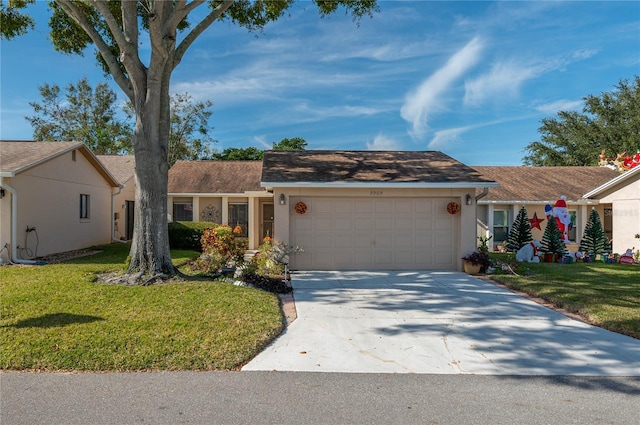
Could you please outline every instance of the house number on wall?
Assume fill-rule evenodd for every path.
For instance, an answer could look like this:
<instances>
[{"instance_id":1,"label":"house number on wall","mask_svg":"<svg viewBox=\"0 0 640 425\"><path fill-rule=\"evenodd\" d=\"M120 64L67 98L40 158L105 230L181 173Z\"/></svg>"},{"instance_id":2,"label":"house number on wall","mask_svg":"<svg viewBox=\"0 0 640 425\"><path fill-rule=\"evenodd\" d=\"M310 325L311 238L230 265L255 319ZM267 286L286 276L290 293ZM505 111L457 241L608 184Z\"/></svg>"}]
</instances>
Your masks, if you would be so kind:
<instances>
[{"instance_id":1,"label":"house number on wall","mask_svg":"<svg viewBox=\"0 0 640 425\"><path fill-rule=\"evenodd\" d=\"M383 195L383 191L379 190L371 190L370 192L370 196L381 196Z\"/></svg>"}]
</instances>

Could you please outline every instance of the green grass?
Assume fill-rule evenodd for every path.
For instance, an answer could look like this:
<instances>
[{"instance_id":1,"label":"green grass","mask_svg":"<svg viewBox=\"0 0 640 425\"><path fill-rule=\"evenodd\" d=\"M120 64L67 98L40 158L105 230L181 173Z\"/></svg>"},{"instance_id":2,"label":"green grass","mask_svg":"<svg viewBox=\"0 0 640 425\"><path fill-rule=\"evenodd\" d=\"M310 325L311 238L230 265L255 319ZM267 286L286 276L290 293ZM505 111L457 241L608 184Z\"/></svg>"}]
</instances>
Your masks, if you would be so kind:
<instances>
[{"instance_id":1,"label":"green grass","mask_svg":"<svg viewBox=\"0 0 640 425\"><path fill-rule=\"evenodd\" d=\"M579 315L595 325L606 329L640 339L640 267L632 265L597 263L582 263L566 264L544 263L535 264L525 263L519 265L516 271L520 276L508 274L494 274L491 278L509 287L543 299L557 306ZM491 257L496 258L494 253Z\"/></svg>"},{"instance_id":2,"label":"green grass","mask_svg":"<svg viewBox=\"0 0 640 425\"><path fill-rule=\"evenodd\" d=\"M130 246L117 244L101 247L103 253L63 263L40 266L6 266L0 268L0 368L8 370L87 371L181 370L235 370L252 358L284 328L278 296L263 291L209 280L191 280L147 286L126 286L95 282L96 274L112 271L123 271ZM193 251L172 251L173 262L179 266L197 256Z\"/></svg>"}]
</instances>

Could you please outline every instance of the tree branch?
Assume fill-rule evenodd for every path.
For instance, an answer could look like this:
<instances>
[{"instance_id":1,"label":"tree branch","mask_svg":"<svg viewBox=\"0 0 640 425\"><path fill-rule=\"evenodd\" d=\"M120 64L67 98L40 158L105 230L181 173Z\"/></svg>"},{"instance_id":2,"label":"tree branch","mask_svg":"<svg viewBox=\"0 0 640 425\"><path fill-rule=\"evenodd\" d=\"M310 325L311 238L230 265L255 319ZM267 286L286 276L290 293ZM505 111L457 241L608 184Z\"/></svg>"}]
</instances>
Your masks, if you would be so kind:
<instances>
[{"instance_id":1,"label":"tree branch","mask_svg":"<svg viewBox=\"0 0 640 425\"><path fill-rule=\"evenodd\" d=\"M210 25L227 11L232 5L234 1L232 0L225 0L220 4L199 23L192 30L182 41L176 49L173 66L171 66L175 69L188 49L193 43ZM185 16L196 7L202 4L202 0L198 2L194 1L186 6L183 12ZM181 14L175 14L178 16Z\"/></svg>"},{"instance_id":2,"label":"tree branch","mask_svg":"<svg viewBox=\"0 0 640 425\"><path fill-rule=\"evenodd\" d=\"M133 100L133 91L128 78L121 70L119 62L112 53L109 46L98 32L88 20L82 11L72 2L68 0L54 0L61 7L64 12L77 22L80 27L86 32L98 49L108 67L111 74L118 85L129 98Z\"/></svg>"}]
</instances>

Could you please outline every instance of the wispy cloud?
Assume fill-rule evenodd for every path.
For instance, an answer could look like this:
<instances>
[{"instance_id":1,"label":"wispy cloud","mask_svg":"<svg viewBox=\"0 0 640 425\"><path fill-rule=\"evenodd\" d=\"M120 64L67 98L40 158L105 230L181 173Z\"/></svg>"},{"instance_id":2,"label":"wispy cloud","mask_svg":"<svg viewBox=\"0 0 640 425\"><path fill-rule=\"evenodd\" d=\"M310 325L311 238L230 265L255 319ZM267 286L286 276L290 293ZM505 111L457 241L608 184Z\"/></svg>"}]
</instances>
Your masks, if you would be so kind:
<instances>
[{"instance_id":1,"label":"wispy cloud","mask_svg":"<svg viewBox=\"0 0 640 425\"><path fill-rule=\"evenodd\" d=\"M415 90L407 94L404 104L401 109L401 117L412 125L411 135L416 138L422 138L426 131L430 114L439 109L442 102L441 95L448 90L451 85L466 72L478 62L483 45L482 41L476 37L450 58L444 66L439 69L429 77Z\"/></svg>"},{"instance_id":2,"label":"wispy cloud","mask_svg":"<svg viewBox=\"0 0 640 425\"><path fill-rule=\"evenodd\" d=\"M366 145L368 150L401 150L401 143L397 141L382 134L378 134L372 141L367 141Z\"/></svg>"},{"instance_id":3,"label":"wispy cloud","mask_svg":"<svg viewBox=\"0 0 640 425\"><path fill-rule=\"evenodd\" d=\"M555 114L560 111L573 111L581 109L583 105L583 100L570 100L564 99L535 106L535 109L540 112L547 114Z\"/></svg>"},{"instance_id":4,"label":"wispy cloud","mask_svg":"<svg viewBox=\"0 0 640 425\"><path fill-rule=\"evenodd\" d=\"M525 81L535 77L539 71L537 68L513 62L498 62L493 65L490 71L474 79L465 82L465 89L464 104L468 106L471 105L478 105L489 99L499 96L504 97L504 96L513 97L518 93L521 85Z\"/></svg>"},{"instance_id":5,"label":"wispy cloud","mask_svg":"<svg viewBox=\"0 0 640 425\"><path fill-rule=\"evenodd\" d=\"M434 136L427 146L428 149L437 150L443 150L448 147L452 144L460 140L460 135L472 129L476 128L476 126L466 126L462 127L454 128L442 130L435 132Z\"/></svg>"}]
</instances>

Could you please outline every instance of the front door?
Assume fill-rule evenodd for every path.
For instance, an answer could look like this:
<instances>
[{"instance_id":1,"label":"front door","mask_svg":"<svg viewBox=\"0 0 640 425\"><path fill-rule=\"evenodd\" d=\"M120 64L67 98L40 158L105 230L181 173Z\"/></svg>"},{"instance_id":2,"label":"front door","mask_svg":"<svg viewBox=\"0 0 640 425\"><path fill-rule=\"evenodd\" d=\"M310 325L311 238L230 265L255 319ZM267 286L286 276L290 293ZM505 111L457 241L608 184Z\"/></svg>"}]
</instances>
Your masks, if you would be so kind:
<instances>
[{"instance_id":1,"label":"front door","mask_svg":"<svg viewBox=\"0 0 640 425\"><path fill-rule=\"evenodd\" d=\"M261 236L261 241L266 237L273 238L274 213L274 203L262 203L262 213Z\"/></svg>"},{"instance_id":2,"label":"front door","mask_svg":"<svg viewBox=\"0 0 640 425\"><path fill-rule=\"evenodd\" d=\"M126 240L133 240L134 220L134 213L135 205L134 201L126 201L126 217L125 224L126 232L125 236Z\"/></svg>"}]
</instances>

